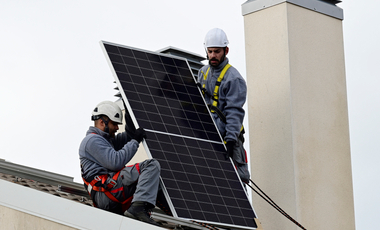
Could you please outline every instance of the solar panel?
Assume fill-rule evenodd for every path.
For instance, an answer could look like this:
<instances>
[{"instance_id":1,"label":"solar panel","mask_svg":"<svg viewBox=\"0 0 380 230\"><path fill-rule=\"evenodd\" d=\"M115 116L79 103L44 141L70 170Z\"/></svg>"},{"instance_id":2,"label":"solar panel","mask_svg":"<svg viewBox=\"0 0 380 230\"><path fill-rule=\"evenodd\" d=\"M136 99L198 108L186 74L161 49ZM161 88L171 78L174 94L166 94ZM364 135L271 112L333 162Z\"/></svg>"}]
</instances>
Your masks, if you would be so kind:
<instances>
[{"instance_id":1,"label":"solar panel","mask_svg":"<svg viewBox=\"0 0 380 230\"><path fill-rule=\"evenodd\" d=\"M224 158L225 147L196 83L192 73L186 60L176 57L106 42L100 42L111 66L119 89L134 123L136 127L142 127L146 130L147 136L144 146L148 154L159 161L161 166L161 185L171 209L173 216L218 225L251 229L257 227L254 219L256 215L248 199L241 182L231 161Z\"/></svg>"}]
</instances>

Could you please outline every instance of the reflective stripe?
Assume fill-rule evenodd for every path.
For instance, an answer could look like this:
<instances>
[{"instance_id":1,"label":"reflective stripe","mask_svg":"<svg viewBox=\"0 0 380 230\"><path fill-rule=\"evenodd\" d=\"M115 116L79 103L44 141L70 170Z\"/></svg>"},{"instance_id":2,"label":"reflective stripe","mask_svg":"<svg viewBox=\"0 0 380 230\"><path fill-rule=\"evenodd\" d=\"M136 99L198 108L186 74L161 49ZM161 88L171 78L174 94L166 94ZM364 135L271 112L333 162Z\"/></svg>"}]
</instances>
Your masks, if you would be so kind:
<instances>
[{"instance_id":1,"label":"reflective stripe","mask_svg":"<svg viewBox=\"0 0 380 230\"><path fill-rule=\"evenodd\" d=\"M92 185L90 184L88 184L87 190L90 195L92 190Z\"/></svg>"}]
</instances>

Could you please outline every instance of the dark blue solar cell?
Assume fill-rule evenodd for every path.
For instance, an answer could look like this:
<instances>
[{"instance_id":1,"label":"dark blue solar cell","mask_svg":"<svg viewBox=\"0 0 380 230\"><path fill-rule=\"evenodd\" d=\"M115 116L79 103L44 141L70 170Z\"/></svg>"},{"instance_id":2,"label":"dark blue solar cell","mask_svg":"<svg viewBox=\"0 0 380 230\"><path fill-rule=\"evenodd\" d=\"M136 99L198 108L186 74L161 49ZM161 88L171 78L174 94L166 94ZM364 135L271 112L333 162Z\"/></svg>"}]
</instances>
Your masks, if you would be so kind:
<instances>
[{"instance_id":1,"label":"dark blue solar cell","mask_svg":"<svg viewBox=\"0 0 380 230\"><path fill-rule=\"evenodd\" d=\"M124 64L122 57L119 55L110 53L109 55L110 59L113 63L119 63Z\"/></svg>"},{"instance_id":2,"label":"dark blue solar cell","mask_svg":"<svg viewBox=\"0 0 380 230\"><path fill-rule=\"evenodd\" d=\"M173 58L166 57L164 56L160 56L161 62L165 64L165 65L174 66L175 66L175 62L174 62Z\"/></svg>"},{"instance_id":3,"label":"dark blue solar cell","mask_svg":"<svg viewBox=\"0 0 380 230\"><path fill-rule=\"evenodd\" d=\"M186 175L186 173L180 172L175 172L175 179L178 181L188 181L188 179ZM181 192L183 192L182 189Z\"/></svg>"},{"instance_id":4,"label":"dark blue solar cell","mask_svg":"<svg viewBox=\"0 0 380 230\"><path fill-rule=\"evenodd\" d=\"M133 50L132 51L132 52L135 58L137 59L141 59L146 60L147 58L146 53L141 51Z\"/></svg>"},{"instance_id":5,"label":"dark blue solar cell","mask_svg":"<svg viewBox=\"0 0 380 230\"><path fill-rule=\"evenodd\" d=\"M165 67L166 72L170 74L178 74L178 71L176 67L167 65Z\"/></svg>"},{"instance_id":6,"label":"dark blue solar cell","mask_svg":"<svg viewBox=\"0 0 380 230\"><path fill-rule=\"evenodd\" d=\"M176 210L178 216L187 217L187 218L191 218L191 214L187 208L185 206L184 208L178 207ZM176 205L176 203L174 200L173 205L177 207L178 206L180 205Z\"/></svg>"},{"instance_id":7,"label":"dark blue solar cell","mask_svg":"<svg viewBox=\"0 0 380 230\"><path fill-rule=\"evenodd\" d=\"M157 80L156 75L155 77L154 71L153 71L149 69L141 69L142 76L146 78L153 79ZM137 63L136 64L137 66Z\"/></svg>"},{"instance_id":8,"label":"dark blue solar cell","mask_svg":"<svg viewBox=\"0 0 380 230\"><path fill-rule=\"evenodd\" d=\"M217 211L212 211L214 212L205 212L204 214L207 220L208 220L212 222L220 222L220 220L217 214L214 213ZM205 208L203 204L202 206L202 209Z\"/></svg>"},{"instance_id":9,"label":"dark blue solar cell","mask_svg":"<svg viewBox=\"0 0 380 230\"><path fill-rule=\"evenodd\" d=\"M119 53L124 56L129 57L135 58L134 57L131 49L120 47L119 48Z\"/></svg>"},{"instance_id":10,"label":"dark blue solar cell","mask_svg":"<svg viewBox=\"0 0 380 230\"><path fill-rule=\"evenodd\" d=\"M138 67L142 69L151 69L151 66L149 62L145 60L137 59L136 60L138 64Z\"/></svg>"},{"instance_id":11,"label":"dark blue solar cell","mask_svg":"<svg viewBox=\"0 0 380 230\"><path fill-rule=\"evenodd\" d=\"M164 66L160 63L151 62L151 65L153 69L153 71L166 72Z\"/></svg>"},{"instance_id":12,"label":"dark blue solar cell","mask_svg":"<svg viewBox=\"0 0 380 230\"><path fill-rule=\"evenodd\" d=\"M160 175L163 175L167 180L171 179L173 180L174 178L172 174L172 171L164 169L162 169L160 173L162 174Z\"/></svg>"},{"instance_id":13,"label":"dark blue solar cell","mask_svg":"<svg viewBox=\"0 0 380 230\"><path fill-rule=\"evenodd\" d=\"M130 57L122 56L123 62L121 63L128 63L129 66L133 66L137 67L137 64L136 59Z\"/></svg>"},{"instance_id":14,"label":"dark blue solar cell","mask_svg":"<svg viewBox=\"0 0 380 230\"><path fill-rule=\"evenodd\" d=\"M149 87L148 87L145 85L141 85L135 84L134 86L137 93L146 94L150 94L150 90Z\"/></svg>"},{"instance_id":15,"label":"dark blue solar cell","mask_svg":"<svg viewBox=\"0 0 380 230\"><path fill-rule=\"evenodd\" d=\"M161 59L159 55L155 54L146 53L148 54L146 54L148 59L149 60L153 62L161 63Z\"/></svg>"},{"instance_id":16,"label":"dark blue solar cell","mask_svg":"<svg viewBox=\"0 0 380 230\"><path fill-rule=\"evenodd\" d=\"M178 126L166 125L166 128L167 132L176 134L180 134L181 132Z\"/></svg>"},{"instance_id":17,"label":"dark blue solar cell","mask_svg":"<svg viewBox=\"0 0 380 230\"><path fill-rule=\"evenodd\" d=\"M117 46L112 45L108 44L104 44L104 46L108 54L119 54L119 50Z\"/></svg>"},{"instance_id":18,"label":"dark blue solar cell","mask_svg":"<svg viewBox=\"0 0 380 230\"><path fill-rule=\"evenodd\" d=\"M191 184L188 180L186 181L176 181L176 182L178 186L179 189L180 187L182 191L193 191Z\"/></svg>"},{"instance_id":19,"label":"dark blue solar cell","mask_svg":"<svg viewBox=\"0 0 380 230\"><path fill-rule=\"evenodd\" d=\"M123 64L117 63L113 63L113 67L116 73L117 72L128 73L128 71L125 65Z\"/></svg>"},{"instance_id":20,"label":"dark blue solar cell","mask_svg":"<svg viewBox=\"0 0 380 230\"><path fill-rule=\"evenodd\" d=\"M173 59L173 61L174 61L176 66L179 67L184 68L188 68L188 65L187 64L184 60L180 59L182 60L177 59Z\"/></svg>"}]
</instances>

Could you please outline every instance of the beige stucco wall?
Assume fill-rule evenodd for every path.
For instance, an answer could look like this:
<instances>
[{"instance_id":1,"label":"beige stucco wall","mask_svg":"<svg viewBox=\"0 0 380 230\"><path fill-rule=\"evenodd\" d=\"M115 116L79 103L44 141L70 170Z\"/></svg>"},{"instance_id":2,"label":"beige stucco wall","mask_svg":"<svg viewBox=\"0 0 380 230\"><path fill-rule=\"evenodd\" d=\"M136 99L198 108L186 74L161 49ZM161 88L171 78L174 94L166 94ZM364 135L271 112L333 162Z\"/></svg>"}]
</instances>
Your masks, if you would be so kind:
<instances>
[{"instance_id":1,"label":"beige stucco wall","mask_svg":"<svg viewBox=\"0 0 380 230\"><path fill-rule=\"evenodd\" d=\"M355 229L348 119L342 24L341 20L285 2L244 16L245 30L248 94L248 106L252 178L276 203L308 229ZM292 223L254 193L253 204L264 229L299 229Z\"/></svg>"},{"instance_id":2,"label":"beige stucco wall","mask_svg":"<svg viewBox=\"0 0 380 230\"><path fill-rule=\"evenodd\" d=\"M42 230L40 229L49 230L73 230L77 228L69 227L55 222L38 217L25 213L6 207L0 205L0 230Z\"/></svg>"}]
</instances>

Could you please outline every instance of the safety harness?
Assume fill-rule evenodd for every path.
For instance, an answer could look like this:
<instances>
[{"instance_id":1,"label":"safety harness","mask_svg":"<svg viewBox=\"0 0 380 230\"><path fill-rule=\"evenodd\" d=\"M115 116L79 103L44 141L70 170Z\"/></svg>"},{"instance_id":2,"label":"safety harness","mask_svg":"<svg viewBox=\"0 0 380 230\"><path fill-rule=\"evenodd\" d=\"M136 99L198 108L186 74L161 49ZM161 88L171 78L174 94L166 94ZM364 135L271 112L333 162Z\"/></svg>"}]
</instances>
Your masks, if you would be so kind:
<instances>
[{"instance_id":1,"label":"safety harness","mask_svg":"<svg viewBox=\"0 0 380 230\"><path fill-rule=\"evenodd\" d=\"M227 123L225 114L218 108L219 90L219 88L224 77L227 71L231 66L231 65L227 63L223 69L221 73L217 79L214 90L212 95L209 94L206 89L206 81L210 68L209 66L205 74L203 71L201 71L203 75L203 83L201 89L203 95L208 94L211 98L212 99L212 103L207 105L212 113L216 113L221 120L225 123ZM244 137L243 135L245 132L243 125L242 126L238 137L244 144Z\"/></svg>"},{"instance_id":2,"label":"safety harness","mask_svg":"<svg viewBox=\"0 0 380 230\"><path fill-rule=\"evenodd\" d=\"M132 197L127 198L123 201L118 200L112 193L117 193L115 192L123 191L123 197L124 195L124 187L122 186L113 190L112 189L116 187L117 183L117 178L119 177L120 171L119 171L110 179L108 184L104 183L108 180L108 175L98 175L96 176L89 182L82 178L85 184L85 187L87 191L91 197L93 201L95 206L96 206L94 199L95 192L102 192L111 200L118 203L125 204L130 201L131 201Z\"/></svg>"},{"instance_id":3,"label":"safety harness","mask_svg":"<svg viewBox=\"0 0 380 230\"><path fill-rule=\"evenodd\" d=\"M97 207L95 200L95 192L102 192L111 200L122 205L122 209L125 210L130 206L133 196L129 197L125 197L124 189L123 185L117 188L117 181L120 173L125 167L123 167L122 169L113 175L111 179L106 183L108 178L107 174L93 176L86 180L83 176L82 178L84 182L84 186L91 198L95 207ZM122 192L122 200L117 199L113 194L119 193L117 192ZM132 165L125 166L130 167L135 166L140 175L140 170L139 163ZM83 168L81 164L82 176L83 174ZM96 134L95 132L91 134Z\"/></svg>"}]
</instances>

